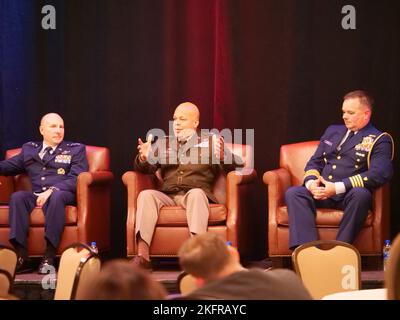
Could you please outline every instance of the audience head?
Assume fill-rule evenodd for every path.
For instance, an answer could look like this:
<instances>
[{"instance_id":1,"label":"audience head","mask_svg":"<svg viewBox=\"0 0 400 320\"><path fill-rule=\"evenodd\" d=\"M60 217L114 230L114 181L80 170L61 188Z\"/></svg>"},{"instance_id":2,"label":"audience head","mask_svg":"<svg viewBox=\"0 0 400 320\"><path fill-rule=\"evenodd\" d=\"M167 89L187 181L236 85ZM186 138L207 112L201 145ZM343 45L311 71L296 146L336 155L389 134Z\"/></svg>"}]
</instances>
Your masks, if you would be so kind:
<instances>
[{"instance_id":1,"label":"audience head","mask_svg":"<svg viewBox=\"0 0 400 320\"><path fill-rule=\"evenodd\" d=\"M86 292L83 292L82 299L87 300L155 300L166 299L167 293L163 285L151 278L151 273L134 266L126 260L118 259L106 263L94 281L92 285L87 288Z\"/></svg>"},{"instance_id":2,"label":"audience head","mask_svg":"<svg viewBox=\"0 0 400 320\"><path fill-rule=\"evenodd\" d=\"M180 264L184 271L198 279L202 282L208 282L222 278L230 274L244 269L241 265L239 255L236 249L227 245L221 237L212 233L204 233L192 237L185 242L180 249L178 254Z\"/></svg>"}]
</instances>

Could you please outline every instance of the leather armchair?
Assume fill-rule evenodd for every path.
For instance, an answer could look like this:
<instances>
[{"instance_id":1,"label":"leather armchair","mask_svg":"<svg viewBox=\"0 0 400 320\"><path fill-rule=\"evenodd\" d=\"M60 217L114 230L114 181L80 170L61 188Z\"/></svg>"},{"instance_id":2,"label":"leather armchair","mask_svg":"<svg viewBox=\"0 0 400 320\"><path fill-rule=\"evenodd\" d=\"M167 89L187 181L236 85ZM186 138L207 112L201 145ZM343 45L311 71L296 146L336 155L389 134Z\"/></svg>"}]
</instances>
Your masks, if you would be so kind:
<instances>
[{"instance_id":1,"label":"leather armchair","mask_svg":"<svg viewBox=\"0 0 400 320\"><path fill-rule=\"evenodd\" d=\"M246 212L250 213L247 208L248 203L246 199L251 186L256 177L256 171L252 169L253 159L251 146L247 145L233 144L224 144L233 152L243 157L245 164L245 169L239 173L232 171L226 175L220 174L215 181L213 192L218 200L218 204L210 204L210 213L208 227L208 231L218 233L227 241L231 241L233 246L237 247L244 256L248 239L245 217ZM182 244L190 235L187 223L185 210L179 206L166 206L161 209L155 231L150 248L150 255L154 257L176 257L179 249ZM148 175L133 171L128 171L123 175L122 179L127 188L128 208L126 227L127 233L127 257L137 254L135 239L135 224L137 197L142 190L149 189L158 189L162 182L158 174Z\"/></svg>"},{"instance_id":2,"label":"leather armchair","mask_svg":"<svg viewBox=\"0 0 400 320\"><path fill-rule=\"evenodd\" d=\"M289 231L287 207L284 198L286 190L291 186L301 185L303 181L304 169L306 164L317 148L319 141L309 141L280 146L280 168L278 169L265 172L262 179L268 188L267 194L268 198L268 248L270 257L289 256L293 252L288 248ZM389 183L373 191L373 205L370 211L362 229L353 244L359 251L363 255L381 255L382 248L384 239L389 237L389 228L390 198ZM317 227L320 240L334 240L338 231L340 221L344 211L332 209L321 208L317 209L316 220Z\"/></svg>"},{"instance_id":3,"label":"leather armchair","mask_svg":"<svg viewBox=\"0 0 400 320\"><path fill-rule=\"evenodd\" d=\"M77 182L77 206L67 206L65 214L66 221L64 230L58 250L58 256L62 253L65 248L75 242L88 243L95 240L100 251L105 251L110 249L110 236L109 232L110 218L110 191L113 175L109 169L109 149L102 147L86 146L87 155L89 167L89 171L81 173L78 177ZM31 190L31 186L29 178L26 174L21 174L14 177L10 176L6 177L0 175L0 242L8 244L9 235L10 229L8 221L9 217L9 208L7 204L12 193L21 190ZM42 256L45 251L44 226L45 218L41 207L36 207L32 212L30 218L30 227L28 237L28 252L29 256ZM6 159L7 159L19 153L21 149L13 149L6 152Z\"/></svg>"}]
</instances>

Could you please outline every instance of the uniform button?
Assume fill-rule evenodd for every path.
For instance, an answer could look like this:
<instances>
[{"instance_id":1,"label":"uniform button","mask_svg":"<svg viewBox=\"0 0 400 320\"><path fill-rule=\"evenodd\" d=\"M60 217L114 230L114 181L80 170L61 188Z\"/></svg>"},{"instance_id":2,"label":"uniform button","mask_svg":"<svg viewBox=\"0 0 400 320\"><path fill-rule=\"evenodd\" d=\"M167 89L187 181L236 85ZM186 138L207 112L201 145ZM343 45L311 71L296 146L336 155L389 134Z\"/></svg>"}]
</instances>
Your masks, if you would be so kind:
<instances>
[{"instance_id":1,"label":"uniform button","mask_svg":"<svg viewBox=\"0 0 400 320\"><path fill-rule=\"evenodd\" d=\"M368 181L368 178L366 177L363 178L364 181Z\"/></svg>"},{"instance_id":2,"label":"uniform button","mask_svg":"<svg viewBox=\"0 0 400 320\"><path fill-rule=\"evenodd\" d=\"M46 187L42 187L42 189L44 192L47 188Z\"/></svg>"},{"instance_id":3,"label":"uniform button","mask_svg":"<svg viewBox=\"0 0 400 320\"><path fill-rule=\"evenodd\" d=\"M357 162L360 162L362 160L358 159L357 158Z\"/></svg>"},{"instance_id":4,"label":"uniform button","mask_svg":"<svg viewBox=\"0 0 400 320\"><path fill-rule=\"evenodd\" d=\"M46 170L46 167L43 167L42 170Z\"/></svg>"},{"instance_id":5,"label":"uniform button","mask_svg":"<svg viewBox=\"0 0 400 320\"><path fill-rule=\"evenodd\" d=\"M326 152L323 152L323 155L326 155Z\"/></svg>"},{"instance_id":6,"label":"uniform button","mask_svg":"<svg viewBox=\"0 0 400 320\"><path fill-rule=\"evenodd\" d=\"M334 165L333 164L332 169L336 169L336 165Z\"/></svg>"},{"instance_id":7,"label":"uniform button","mask_svg":"<svg viewBox=\"0 0 400 320\"><path fill-rule=\"evenodd\" d=\"M41 177L41 180L45 180L45 177Z\"/></svg>"},{"instance_id":8,"label":"uniform button","mask_svg":"<svg viewBox=\"0 0 400 320\"><path fill-rule=\"evenodd\" d=\"M357 165L355 165L355 167L357 170L359 166Z\"/></svg>"},{"instance_id":9,"label":"uniform button","mask_svg":"<svg viewBox=\"0 0 400 320\"><path fill-rule=\"evenodd\" d=\"M340 154L338 157L337 155L337 159L340 160L341 158Z\"/></svg>"},{"instance_id":10,"label":"uniform button","mask_svg":"<svg viewBox=\"0 0 400 320\"><path fill-rule=\"evenodd\" d=\"M334 178L332 177L334 176L330 175L327 177L331 180Z\"/></svg>"}]
</instances>

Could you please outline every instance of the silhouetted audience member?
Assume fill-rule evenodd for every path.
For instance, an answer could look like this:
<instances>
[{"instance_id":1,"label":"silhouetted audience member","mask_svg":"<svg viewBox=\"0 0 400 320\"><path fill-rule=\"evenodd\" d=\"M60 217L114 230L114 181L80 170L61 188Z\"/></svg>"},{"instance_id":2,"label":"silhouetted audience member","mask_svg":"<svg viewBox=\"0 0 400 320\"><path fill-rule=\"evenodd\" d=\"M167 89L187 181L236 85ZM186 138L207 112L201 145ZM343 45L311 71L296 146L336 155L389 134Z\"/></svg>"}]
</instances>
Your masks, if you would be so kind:
<instances>
[{"instance_id":1,"label":"silhouetted audience member","mask_svg":"<svg viewBox=\"0 0 400 320\"><path fill-rule=\"evenodd\" d=\"M196 235L186 241L179 251L179 259L181 267L188 273L196 278L198 288L185 296L186 299L240 299L273 300L277 299L282 300L288 299L292 300L296 299L305 300L312 299L310 295L302 283L300 279L293 271L284 269L277 269L265 271L261 269L246 269L241 265L238 251L224 242L222 238L215 234L209 233Z\"/></svg>"},{"instance_id":2,"label":"silhouetted audience member","mask_svg":"<svg viewBox=\"0 0 400 320\"><path fill-rule=\"evenodd\" d=\"M84 300L155 300L166 299L167 293L163 285L152 279L150 273L137 267L132 266L132 264L125 260L119 259L106 263L95 280L92 285L88 287L81 297Z\"/></svg>"}]
</instances>

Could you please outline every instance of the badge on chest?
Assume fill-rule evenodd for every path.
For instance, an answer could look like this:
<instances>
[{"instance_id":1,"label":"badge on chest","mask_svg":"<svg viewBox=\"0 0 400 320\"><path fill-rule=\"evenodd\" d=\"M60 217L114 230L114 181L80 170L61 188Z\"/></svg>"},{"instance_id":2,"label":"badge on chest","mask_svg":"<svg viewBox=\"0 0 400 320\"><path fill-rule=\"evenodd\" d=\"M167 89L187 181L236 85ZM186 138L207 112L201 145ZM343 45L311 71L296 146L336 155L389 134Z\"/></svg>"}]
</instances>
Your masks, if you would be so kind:
<instances>
[{"instance_id":1,"label":"badge on chest","mask_svg":"<svg viewBox=\"0 0 400 320\"><path fill-rule=\"evenodd\" d=\"M61 163L70 164L71 162L72 156L70 155L62 154L55 156L55 162L57 163Z\"/></svg>"},{"instance_id":2,"label":"badge on chest","mask_svg":"<svg viewBox=\"0 0 400 320\"><path fill-rule=\"evenodd\" d=\"M374 138L370 136L366 136L368 137L364 137L361 143L356 145L355 148L355 150L360 151L369 152L373 146Z\"/></svg>"}]
</instances>

